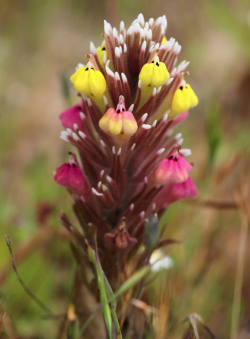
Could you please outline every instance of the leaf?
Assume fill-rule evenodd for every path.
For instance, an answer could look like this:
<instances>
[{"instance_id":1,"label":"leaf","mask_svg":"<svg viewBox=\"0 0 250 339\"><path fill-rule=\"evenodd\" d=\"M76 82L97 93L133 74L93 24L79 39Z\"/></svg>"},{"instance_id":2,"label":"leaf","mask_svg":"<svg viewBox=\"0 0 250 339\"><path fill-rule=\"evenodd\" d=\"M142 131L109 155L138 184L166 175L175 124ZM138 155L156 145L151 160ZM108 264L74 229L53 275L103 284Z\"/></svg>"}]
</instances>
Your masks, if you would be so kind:
<instances>
[{"instance_id":1,"label":"leaf","mask_svg":"<svg viewBox=\"0 0 250 339\"><path fill-rule=\"evenodd\" d=\"M150 266L145 266L138 271L132 276L124 282L120 288L115 292L115 296L116 298L124 293L135 286L141 280L150 272L151 268Z\"/></svg>"},{"instance_id":2,"label":"leaf","mask_svg":"<svg viewBox=\"0 0 250 339\"><path fill-rule=\"evenodd\" d=\"M108 331L109 337L111 339L112 339L112 319L111 314L108 297L107 296L105 284L104 279L104 275L99 259L98 255L88 243L87 244L87 252L90 260L94 266L95 269L98 286L100 299L100 302L102 306L102 310L104 318L105 323Z\"/></svg>"}]
</instances>

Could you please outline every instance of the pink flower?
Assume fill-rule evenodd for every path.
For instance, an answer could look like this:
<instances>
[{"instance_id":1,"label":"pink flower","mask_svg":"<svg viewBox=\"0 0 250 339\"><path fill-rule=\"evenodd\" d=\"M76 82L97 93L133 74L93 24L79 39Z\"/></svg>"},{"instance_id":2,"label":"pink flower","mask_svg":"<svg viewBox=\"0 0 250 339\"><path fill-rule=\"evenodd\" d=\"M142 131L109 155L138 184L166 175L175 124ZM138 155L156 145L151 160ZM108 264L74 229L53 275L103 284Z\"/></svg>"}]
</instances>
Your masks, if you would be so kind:
<instances>
[{"instance_id":1,"label":"pink flower","mask_svg":"<svg viewBox=\"0 0 250 339\"><path fill-rule=\"evenodd\" d=\"M60 117L62 124L65 128L69 128L73 130L74 124L77 124L79 128L80 127L82 123L82 118L81 120L80 114L81 112L85 112L86 108L84 102L82 101L77 104L61 113L59 117Z\"/></svg>"},{"instance_id":2,"label":"pink flower","mask_svg":"<svg viewBox=\"0 0 250 339\"><path fill-rule=\"evenodd\" d=\"M99 122L99 126L104 132L112 135L116 135L123 134L126 136L130 137L135 134L138 128L138 126L133 114L129 111L126 111L125 105L125 101L123 96L119 96L119 102L116 109L112 108L108 109L106 113L104 115L100 120Z\"/></svg>"},{"instance_id":3,"label":"pink flower","mask_svg":"<svg viewBox=\"0 0 250 339\"><path fill-rule=\"evenodd\" d=\"M185 182L179 183L170 184L166 185L156 198L156 204L158 208L165 208L170 204L186 198L193 198L197 196L198 195L198 191L191 178L189 177Z\"/></svg>"},{"instance_id":4,"label":"pink flower","mask_svg":"<svg viewBox=\"0 0 250 339\"><path fill-rule=\"evenodd\" d=\"M74 153L72 153L72 157L68 162L63 164L59 167L56 170L56 172L54 176L55 181L60 185L64 186L68 188L80 196L85 194L86 188L86 183L84 177L80 168L77 161L76 157Z\"/></svg>"},{"instance_id":5,"label":"pink flower","mask_svg":"<svg viewBox=\"0 0 250 339\"><path fill-rule=\"evenodd\" d=\"M187 162L180 154L180 146L174 146L168 155L167 158L162 161L161 162L157 168L155 174L157 183L161 184L174 183L182 183L186 181L189 177L189 173L192 169L192 165Z\"/></svg>"}]
</instances>

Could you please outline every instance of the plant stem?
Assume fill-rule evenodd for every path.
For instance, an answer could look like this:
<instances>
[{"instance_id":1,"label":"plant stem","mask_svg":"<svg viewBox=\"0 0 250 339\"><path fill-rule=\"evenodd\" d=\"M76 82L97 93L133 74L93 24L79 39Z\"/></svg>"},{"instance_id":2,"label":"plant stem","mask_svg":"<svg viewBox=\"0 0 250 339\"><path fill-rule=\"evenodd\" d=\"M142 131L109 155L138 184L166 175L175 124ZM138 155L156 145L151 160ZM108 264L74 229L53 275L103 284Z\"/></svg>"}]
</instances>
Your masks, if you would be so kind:
<instances>
[{"instance_id":1,"label":"plant stem","mask_svg":"<svg viewBox=\"0 0 250 339\"><path fill-rule=\"evenodd\" d=\"M239 248L239 250L237 268L235 284L234 295L232 314L231 331L230 339L237 339L238 337L239 322L240 312L241 298L241 294L243 279L244 267L244 263L246 248L247 235L249 222L247 216L243 214L242 218L241 229Z\"/></svg>"},{"instance_id":2,"label":"plant stem","mask_svg":"<svg viewBox=\"0 0 250 339\"><path fill-rule=\"evenodd\" d=\"M120 327L116 313L114 308L111 306L110 308L112 317L114 322L117 334L117 339L123 339Z\"/></svg>"}]
</instances>

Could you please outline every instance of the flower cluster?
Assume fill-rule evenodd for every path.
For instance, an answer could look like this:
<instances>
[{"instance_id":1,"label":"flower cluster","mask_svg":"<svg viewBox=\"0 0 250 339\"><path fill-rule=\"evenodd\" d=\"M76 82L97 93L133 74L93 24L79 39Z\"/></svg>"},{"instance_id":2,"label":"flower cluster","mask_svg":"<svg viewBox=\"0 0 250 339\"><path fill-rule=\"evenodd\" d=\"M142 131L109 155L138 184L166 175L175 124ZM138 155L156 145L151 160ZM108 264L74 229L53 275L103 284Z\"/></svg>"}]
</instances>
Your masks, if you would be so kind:
<instances>
[{"instance_id":1,"label":"flower cluster","mask_svg":"<svg viewBox=\"0 0 250 339\"><path fill-rule=\"evenodd\" d=\"M84 232L90 240L93 227L97 233L98 248L105 253L111 253L113 258L122 249L138 248L143 242L145 226L149 217L156 214L160 218L169 205L181 199L197 196L197 190L189 175L193 166L184 159L190 154L190 150L182 149L181 145L183 141L180 134L173 135L173 128L187 117L189 108L198 105L198 99L191 87L184 79L189 73L185 70L189 63L184 60L177 65L177 59L182 48L174 38L166 39L167 21L165 15L156 20L150 19L147 23L141 13L127 30L121 21L119 29L113 28L108 22L104 22L104 40L97 49L91 41L90 46L90 54L85 55L88 60L86 66L79 64L70 79L81 98L80 102L59 115L65 129L61 134L61 138L77 148L79 161L72 152L69 162L56 169L55 181L69 189L72 195L74 208Z\"/></svg>"}]
</instances>

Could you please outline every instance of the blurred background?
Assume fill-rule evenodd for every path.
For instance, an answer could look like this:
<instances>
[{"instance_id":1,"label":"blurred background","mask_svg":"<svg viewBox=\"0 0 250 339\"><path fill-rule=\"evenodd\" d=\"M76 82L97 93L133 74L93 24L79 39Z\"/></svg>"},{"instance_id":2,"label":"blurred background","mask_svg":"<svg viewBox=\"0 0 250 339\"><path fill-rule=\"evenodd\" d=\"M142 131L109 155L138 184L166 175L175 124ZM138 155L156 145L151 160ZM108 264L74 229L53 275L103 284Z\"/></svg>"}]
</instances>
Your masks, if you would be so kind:
<instances>
[{"instance_id":1,"label":"blurred background","mask_svg":"<svg viewBox=\"0 0 250 339\"><path fill-rule=\"evenodd\" d=\"M60 224L58 216L61 209L72 217L69 194L53 181L53 170L68 158L69 145L58 138L62 128L57 115L78 100L75 91L67 100L65 84L79 61L85 63L85 54L89 52L89 42L93 41L96 46L101 45L104 19L114 24L122 20L128 25L142 12L146 20L166 14L168 21L167 38L174 37L182 46L180 60L190 60L188 81L199 97L200 104L191 111L188 119L179 129L184 138L183 147L192 149L192 155L188 160L194 163L193 178L200 192L198 201L180 202L169 208L162 222L168 224L165 236L181 240L183 244L167 249L167 254L174 259L174 267L161 275L158 282L166 296L165 311L168 315L171 338L180 338L186 326L180 322L193 312L200 314L217 338L234 338L235 328L239 329L237 338L250 338L250 241L247 232L248 217L243 205L247 206L249 193L250 146L250 5L248 0L153 0L72 0L0 0L0 241L0 338L56 338L60 319L44 319L42 310L29 298L20 285L12 268L10 255L6 245L5 234L9 234L20 275L27 285L54 313L64 315L70 302L75 267L65 233ZM158 308L159 296L154 295L152 305Z\"/></svg>"}]
</instances>

